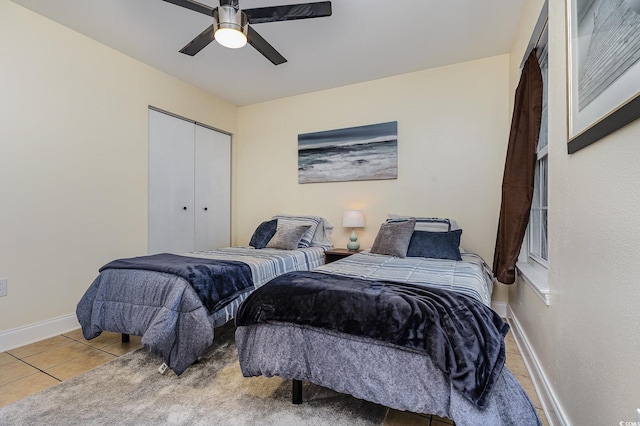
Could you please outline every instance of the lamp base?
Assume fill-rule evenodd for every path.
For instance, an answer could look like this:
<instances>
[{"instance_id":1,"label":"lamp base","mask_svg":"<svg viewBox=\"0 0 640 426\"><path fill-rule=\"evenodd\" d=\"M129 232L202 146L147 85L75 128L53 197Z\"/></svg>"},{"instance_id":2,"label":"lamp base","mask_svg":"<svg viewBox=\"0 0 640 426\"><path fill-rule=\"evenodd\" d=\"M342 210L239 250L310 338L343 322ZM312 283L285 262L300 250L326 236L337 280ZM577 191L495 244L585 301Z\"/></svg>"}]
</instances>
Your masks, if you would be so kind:
<instances>
[{"instance_id":1,"label":"lamp base","mask_svg":"<svg viewBox=\"0 0 640 426\"><path fill-rule=\"evenodd\" d=\"M360 244L357 241L357 236L354 229L352 232L350 236L350 241L347 245L348 250L352 251L356 251L360 248Z\"/></svg>"}]
</instances>

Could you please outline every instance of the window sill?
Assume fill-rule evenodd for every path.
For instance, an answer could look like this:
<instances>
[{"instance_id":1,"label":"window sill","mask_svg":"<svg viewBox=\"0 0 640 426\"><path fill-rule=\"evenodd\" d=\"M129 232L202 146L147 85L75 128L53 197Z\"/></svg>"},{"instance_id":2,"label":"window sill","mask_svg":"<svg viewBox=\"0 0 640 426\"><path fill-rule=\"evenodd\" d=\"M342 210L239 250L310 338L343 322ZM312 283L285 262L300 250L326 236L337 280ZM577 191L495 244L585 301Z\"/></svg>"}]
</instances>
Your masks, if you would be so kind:
<instances>
[{"instance_id":1,"label":"window sill","mask_svg":"<svg viewBox=\"0 0 640 426\"><path fill-rule=\"evenodd\" d=\"M516 266L520 276L524 279L522 280L527 283L538 297L548 306L550 305L550 293L548 285L548 277L546 271L543 271L525 262L517 262Z\"/></svg>"}]
</instances>

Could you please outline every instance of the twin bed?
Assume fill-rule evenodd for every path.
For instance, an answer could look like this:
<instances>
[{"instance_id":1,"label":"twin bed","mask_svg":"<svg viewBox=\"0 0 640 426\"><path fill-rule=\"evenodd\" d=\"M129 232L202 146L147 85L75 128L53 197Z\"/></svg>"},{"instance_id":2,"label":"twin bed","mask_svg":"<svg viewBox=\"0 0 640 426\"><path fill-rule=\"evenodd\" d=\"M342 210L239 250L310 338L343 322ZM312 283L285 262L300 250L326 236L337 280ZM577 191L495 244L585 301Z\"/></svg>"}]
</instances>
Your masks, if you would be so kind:
<instances>
[{"instance_id":1,"label":"twin bed","mask_svg":"<svg viewBox=\"0 0 640 426\"><path fill-rule=\"evenodd\" d=\"M161 357L179 375L212 344L214 328L236 317L236 343L243 376L277 376L294 381L294 396L302 380L396 409L449 417L459 425L537 425L541 423L524 390L504 365L505 357L504 337L510 329L490 307L493 279L490 269L478 255L459 249L460 231L452 220L391 217L381 228L371 249L323 266L323 252L330 244L330 226L322 218L312 236L306 235L309 247L286 250L264 247L272 234L263 222L251 240L262 238L262 248L231 248L192 254L188 257L243 263L251 268L252 285L237 285L226 293L223 284L216 304L201 297L187 280L171 273L127 268L127 263L102 270L77 307L85 338L96 337L103 329L143 336L143 344Z\"/></svg>"},{"instance_id":2,"label":"twin bed","mask_svg":"<svg viewBox=\"0 0 640 426\"><path fill-rule=\"evenodd\" d=\"M331 246L331 226L323 217L278 215L258 226L248 247L231 247L182 255L162 254L113 261L102 267L99 274L78 303L76 313L86 339L93 339L105 331L142 336L142 345L163 359L164 363L179 376L210 347L214 338L214 329L233 319L240 303L254 290L277 276L291 271L310 270L324 264L324 251Z\"/></svg>"},{"instance_id":3,"label":"twin bed","mask_svg":"<svg viewBox=\"0 0 640 426\"><path fill-rule=\"evenodd\" d=\"M375 253L393 251L398 247L376 247L379 238L393 240L406 238L401 230L382 227L370 252L356 254L308 272L292 272L278 277L252 294L241 306L236 319L236 340L241 370L245 376L277 376L293 380L294 402L300 402L300 381L307 381L399 410L438 415L452 419L458 425L540 425L537 413L524 390L505 365L504 337L510 328L490 307L493 279L490 269L478 255L459 250L459 233L454 229L433 229L433 223L426 227L432 231L419 231L421 224L415 223L415 230L423 237L422 241L411 231L407 257ZM440 258L417 256L416 246L421 246L423 254Z\"/></svg>"}]
</instances>

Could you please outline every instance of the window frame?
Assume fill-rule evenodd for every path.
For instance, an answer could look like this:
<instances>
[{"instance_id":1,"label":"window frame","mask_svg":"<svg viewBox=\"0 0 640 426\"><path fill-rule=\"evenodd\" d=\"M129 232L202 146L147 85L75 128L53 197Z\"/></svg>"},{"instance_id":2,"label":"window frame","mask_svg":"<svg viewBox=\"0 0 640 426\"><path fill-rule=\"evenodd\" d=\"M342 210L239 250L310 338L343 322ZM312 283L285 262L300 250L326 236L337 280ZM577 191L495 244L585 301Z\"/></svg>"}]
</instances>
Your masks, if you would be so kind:
<instances>
[{"instance_id":1,"label":"window frame","mask_svg":"<svg viewBox=\"0 0 640 426\"><path fill-rule=\"evenodd\" d=\"M520 276L547 305L549 305L548 271L549 267L548 254L548 225L545 230L544 235L546 243L546 259L535 253L533 248L534 238L532 227L534 213L541 214L542 210L547 212L547 225L548 223L548 167L549 163L548 146L548 113L547 109L548 91L548 82L543 69L544 94L543 113L540 141L544 140L544 144L539 144L537 150L536 171L534 196L539 198L532 203L532 210L530 214L530 219L521 248L519 257L516 266ZM546 3L542 11L523 60L523 64L532 49L542 45L547 56L546 60L548 64L548 36L547 32L548 12ZM546 161L546 175L545 179L540 179L540 165ZM541 180L546 186L546 193L538 190ZM537 235L542 236L542 231Z\"/></svg>"}]
</instances>

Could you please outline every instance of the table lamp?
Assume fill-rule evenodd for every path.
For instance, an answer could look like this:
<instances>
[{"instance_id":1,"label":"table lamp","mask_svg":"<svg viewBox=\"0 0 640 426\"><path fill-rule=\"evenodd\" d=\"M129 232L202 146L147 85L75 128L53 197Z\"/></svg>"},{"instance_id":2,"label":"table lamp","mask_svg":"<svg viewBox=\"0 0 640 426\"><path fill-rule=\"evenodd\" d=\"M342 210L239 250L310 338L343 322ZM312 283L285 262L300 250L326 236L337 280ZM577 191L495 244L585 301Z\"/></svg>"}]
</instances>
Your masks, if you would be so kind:
<instances>
[{"instance_id":1,"label":"table lamp","mask_svg":"<svg viewBox=\"0 0 640 426\"><path fill-rule=\"evenodd\" d=\"M350 241L347 245L347 248L351 251L357 251L361 245L357 241L357 235L355 232L355 228L363 228L365 224L363 212L358 210L351 210L349 211L345 211L343 217L343 227L352 228L352 232L350 236Z\"/></svg>"}]
</instances>

